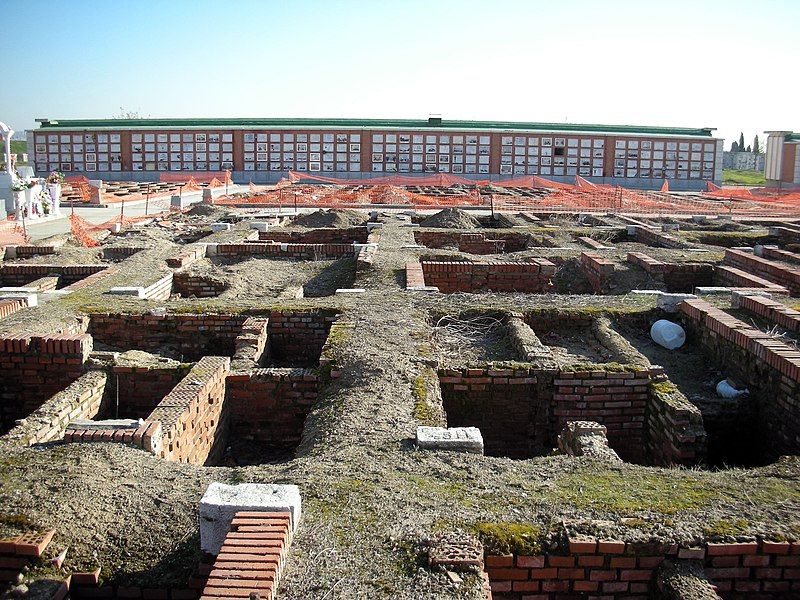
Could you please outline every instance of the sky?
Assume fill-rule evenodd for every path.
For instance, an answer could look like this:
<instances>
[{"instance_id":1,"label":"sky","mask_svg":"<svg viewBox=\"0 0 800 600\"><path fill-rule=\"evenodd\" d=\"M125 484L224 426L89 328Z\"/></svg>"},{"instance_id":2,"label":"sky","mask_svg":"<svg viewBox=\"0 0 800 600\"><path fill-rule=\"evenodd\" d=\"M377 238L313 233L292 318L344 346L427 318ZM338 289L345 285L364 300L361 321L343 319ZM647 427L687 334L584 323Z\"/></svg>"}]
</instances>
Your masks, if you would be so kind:
<instances>
[{"instance_id":1,"label":"sky","mask_svg":"<svg viewBox=\"0 0 800 600\"><path fill-rule=\"evenodd\" d=\"M437 113L445 119L461 119L715 127L728 146L744 132L746 145L769 129L800 130L798 60L800 56L800 0L569 0L347 1L147 0L0 0L0 12L8 25L0 37L0 55L4 63L0 93L0 119L18 131L36 127L35 118L111 118L129 110L143 117L317 117L424 118Z\"/></svg>"}]
</instances>

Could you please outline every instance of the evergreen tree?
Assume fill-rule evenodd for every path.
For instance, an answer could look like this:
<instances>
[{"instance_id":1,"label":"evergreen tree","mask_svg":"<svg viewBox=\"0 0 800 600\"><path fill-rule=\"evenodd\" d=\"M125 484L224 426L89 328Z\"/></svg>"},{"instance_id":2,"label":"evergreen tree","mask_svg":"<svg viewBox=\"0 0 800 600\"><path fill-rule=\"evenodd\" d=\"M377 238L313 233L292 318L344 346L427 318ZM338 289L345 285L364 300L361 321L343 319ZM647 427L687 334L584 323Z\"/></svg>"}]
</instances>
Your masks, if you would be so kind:
<instances>
[{"instance_id":1,"label":"evergreen tree","mask_svg":"<svg viewBox=\"0 0 800 600\"><path fill-rule=\"evenodd\" d=\"M730 151L733 152L737 152L739 151L739 147L737 142L735 141L733 141L731 145L731 147Z\"/></svg>"},{"instance_id":2,"label":"evergreen tree","mask_svg":"<svg viewBox=\"0 0 800 600\"><path fill-rule=\"evenodd\" d=\"M745 145L744 140L743 133L740 132L740 136L738 144L739 150L740 151L744 151Z\"/></svg>"},{"instance_id":3,"label":"evergreen tree","mask_svg":"<svg viewBox=\"0 0 800 600\"><path fill-rule=\"evenodd\" d=\"M751 146L748 145L746 149L746 152L751 153L752 151Z\"/></svg>"},{"instance_id":4,"label":"evergreen tree","mask_svg":"<svg viewBox=\"0 0 800 600\"><path fill-rule=\"evenodd\" d=\"M759 141L758 135L756 135L754 139L753 146L753 152L756 154L760 154L760 150Z\"/></svg>"}]
</instances>

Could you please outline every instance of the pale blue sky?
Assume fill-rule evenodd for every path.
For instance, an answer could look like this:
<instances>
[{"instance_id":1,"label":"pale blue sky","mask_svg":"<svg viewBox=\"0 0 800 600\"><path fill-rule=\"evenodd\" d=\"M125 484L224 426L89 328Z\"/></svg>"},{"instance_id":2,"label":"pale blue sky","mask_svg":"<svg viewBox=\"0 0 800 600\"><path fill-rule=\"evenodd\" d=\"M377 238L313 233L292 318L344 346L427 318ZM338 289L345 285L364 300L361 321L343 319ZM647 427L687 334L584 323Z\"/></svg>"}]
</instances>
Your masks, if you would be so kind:
<instances>
[{"instance_id":1,"label":"pale blue sky","mask_svg":"<svg viewBox=\"0 0 800 600\"><path fill-rule=\"evenodd\" d=\"M800 0L701 0L441 1L373 2L154 0L0 0L0 13L10 25L0 40L0 56L4 62L0 99L0 119L19 131L35 126L34 118L106 118L118 114L121 107L151 117L364 117L423 118L438 112L446 119L519 120L717 127L726 144L743 129L749 144L754 134L770 129L800 129L798 62L800 55Z\"/></svg>"}]
</instances>

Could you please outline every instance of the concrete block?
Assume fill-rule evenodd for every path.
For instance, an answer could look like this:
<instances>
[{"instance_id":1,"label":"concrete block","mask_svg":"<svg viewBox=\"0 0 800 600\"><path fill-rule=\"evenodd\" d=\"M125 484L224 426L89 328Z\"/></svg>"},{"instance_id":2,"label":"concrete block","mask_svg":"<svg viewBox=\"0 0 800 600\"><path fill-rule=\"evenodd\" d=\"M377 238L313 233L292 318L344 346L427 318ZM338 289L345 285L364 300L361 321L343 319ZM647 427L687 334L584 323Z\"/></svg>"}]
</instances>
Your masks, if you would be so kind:
<instances>
[{"instance_id":1,"label":"concrete block","mask_svg":"<svg viewBox=\"0 0 800 600\"><path fill-rule=\"evenodd\" d=\"M699 224L704 223L708 220L706 215L693 215L691 218L692 222Z\"/></svg>"},{"instance_id":2,"label":"concrete block","mask_svg":"<svg viewBox=\"0 0 800 600\"><path fill-rule=\"evenodd\" d=\"M38 306L38 293L31 288L0 288L0 300L11 299L22 299L28 307L34 307Z\"/></svg>"},{"instance_id":3,"label":"concrete block","mask_svg":"<svg viewBox=\"0 0 800 600\"><path fill-rule=\"evenodd\" d=\"M268 231L270 224L266 222L262 221L252 221L249 223L249 227L254 230L264 232Z\"/></svg>"},{"instance_id":4,"label":"concrete block","mask_svg":"<svg viewBox=\"0 0 800 600\"><path fill-rule=\"evenodd\" d=\"M474 427L463 427L447 428L441 427L419 426L416 433L416 443L421 448L435 450L448 450L479 454L483 454L484 450L483 438L479 429Z\"/></svg>"},{"instance_id":5,"label":"concrete block","mask_svg":"<svg viewBox=\"0 0 800 600\"><path fill-rule=\"evenodd\" d=\"M730 215L725 215L719 214L721 215L717 215L716 219L718 220L727 221L732 221L732 216Z\"/></svg>"},{"instance_id":6,"label":"concrete block","mask_svg":"<svg viewBox=\"0 0 800 600\"><path fill-rule=\"evenodd\" d=\"M4 260L9 260L17 258L17 245L7 245L5 248Z\"/></svg>"},{"instance_id":7,"label":"concrete block","mask_svg":"<svg viewBox=\"0 0 800 600\"><path fill-rule=\"evenodd\" d=\"M115 287L108 290L107 294L119 295L136 296L137 298L144 299L146 298L146 292L144 287L138 286L140 287Z\"/></svg>"},{"instance_id":8,"label":"concrete block","mask_svg":"<svg viewBox=\"0 0 800 600\"><path fill-rule=\"evenodd\" d=\"M143 423L143 419L119 419L91 420L80 419L69 422L68 428L72 429L91 430L107 430L130 429L134 429L138 427Z\"/></svg>"},{"instance_id":9,"label":"concrete block","mask_svg":"<svg viewBox=\"0 0 800 600\"><path fill-rule=\"evenodd\" d=\"M232 226L230 223L219 222L215 222L210 225L212 232L228 231L231 230Z\"/></svg>"},{"instance_id":10,"label":"concrete block","mask_svg":"<svg viewBox=\"0 0 800 600\"><path fill-rule=\"evenodd\" d=\"M631 290L630 294L645 295L654 295L659 296L664 294L667 293L659 290Z\"/></svg>"},{"instance_id":11,"label":"concrete block","mask_svg":"<svg viewBox=\"0 0 800 600\"><path fill-rule=\"evenodd\" d=\"M213 256L218 254L218 243L205 243L205 255L208 256Z\"/></svg>"},{"instance_id":12,"label":"concrete block","mask_svg":"<svg viewBox=\"0 0 800 600\"><path fill-rule=\"evenodd\" d=\"M368 232L370 232L375 229L378 229L382 228L383 224L379 222L368 222L366 225Z\"/></svg>"},{"instance_id":13,"label":"concrete block","mask_svg":"<svg viewBox=\"0 0 800 600\"><path fill-rule=\"evenodd\" d=\"M335 290L335 295L346 294L357 294L366 292L364 288L340 288Z\"/></svg>"},{"instance_id":14,"label":"concrete block","mask_svg":"<svg viewBox=\"0 0 800 600\"><path fill-rule=\"evenodd\" d=\"M626 228L627 235L630 237L635 237L637 233L637 230L638 226L636 225L627 225Z\"/></svg>"},{"instance_id":15,"label":"concrete block","mask_svg":"<svg viewBox=\"0 0 800 600\"><path fill-rule=\"evenodd\" d=\"M679 231L680 229L680 225L676 223L674 224L662 224L661 229L663 232L674 231Z\"/></svg>"},{"instance_id":16,"label":"concrete block","mask_svg":"<svg viewBox=\"0 0 800 600\"><path fill-rule=\"evenodd\" d=\"M684 300L697 298L697 296L693 294L679 293L663 293L657 297L657 307L667 312L672 313L677 312L679 304Z\"/></svg>"},{"instance_id":17,"label":"concrete block","mask_svg":"<svg viewBox=\"0 0 800 600\"><path fill-rule=\"evenodd\" d=\"M706 287L696 287L695 290L698 295L720 295L731 294L733 291L731 287L715 286L708 286Z\"/></svg>"},{"instance_id":18,"label":"concrete block","mask_svg":"<svg viewBox=\"0 0 800 600\"><path fill-rule=\"evenodd\" d=\"M435 286L415 286L405 288L408 291L415 291L426 292L433 293L431 292L439 293L439 288Z\"/></svg>"},{"instance_id":19,"label":"concrete block","mask_svg":"<svg viewBox=\"0 0 800 600\"><path fill-rule=\"evenodd\" d=\"M291 516L291 525L292 531L296 530L301 516L301 500L299 488L294 485L262 484L248 484L230 485L214 482L209 485L199 504L199 520L201 544L202 551L217 555L228 532L230 523L237 512L244 511L269 512L288 511Z\"/></svg>"},{"instance_id":20,"label":"concrete block","mask_svg":"<svg viewBox=\"0 0 800 600\"><path fill-rule=\"evenodd\" d=\"M742 251L740 252L754 253L754 248L749 246L736 246L731 248L733 250Z\"/></svg>"}]
</instances>

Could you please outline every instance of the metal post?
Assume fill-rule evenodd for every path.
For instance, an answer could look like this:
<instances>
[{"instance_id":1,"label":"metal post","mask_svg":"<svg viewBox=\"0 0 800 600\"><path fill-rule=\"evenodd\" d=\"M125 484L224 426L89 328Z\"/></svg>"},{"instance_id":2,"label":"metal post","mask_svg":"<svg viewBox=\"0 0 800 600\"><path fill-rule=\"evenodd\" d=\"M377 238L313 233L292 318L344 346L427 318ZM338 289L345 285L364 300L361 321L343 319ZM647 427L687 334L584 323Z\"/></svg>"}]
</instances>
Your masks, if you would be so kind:
<instances>
[{"instance_id":1,"label":"metal post","mask_svg":"<svg viewBox=\"0 0 800 600\"><path fill-rule=\"evenodd\" d=\"M148 215L149 211L149 206L150 186L151 186L150 182L147 183L146 194L146 202L145 215Z\"/></svg>"},{"instance_id":2,"label":"metal post","mask_svg":"<svg viewBox=\"0 0 800 600\"><path fill-rule=\"evenodd\" d=\"M123 195L121 205L120 223L120 227L121 227L124 220L124 212L125 198Z\"/></svg>"}]
</instances>

